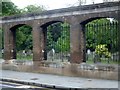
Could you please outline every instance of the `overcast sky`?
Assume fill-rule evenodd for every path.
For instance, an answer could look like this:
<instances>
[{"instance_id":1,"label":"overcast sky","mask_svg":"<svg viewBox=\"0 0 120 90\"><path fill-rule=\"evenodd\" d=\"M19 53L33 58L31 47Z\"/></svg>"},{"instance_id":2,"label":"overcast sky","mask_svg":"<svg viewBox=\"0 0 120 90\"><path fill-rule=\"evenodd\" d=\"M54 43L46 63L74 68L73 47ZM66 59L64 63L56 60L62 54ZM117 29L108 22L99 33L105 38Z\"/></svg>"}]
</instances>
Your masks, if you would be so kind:
<instances>
[{"instance_id":1,"label":"overcast sky","mask_svg":"<svg viewBox=\"0 0 120 90\"><path fill-rule=\"evenodd\" d=\"M53 9L64 8L69 6L70 5L77 5L78 4L78 0L11 0L12 2L20 8L23 8L27 6L28 5L42 5L46 7L46 9L50 10ZM103 1L101 0L87 0L87 4L89 4L93 2L94 1L96 2L94 3L99 3Z\"/></svg>"}]
</instances>

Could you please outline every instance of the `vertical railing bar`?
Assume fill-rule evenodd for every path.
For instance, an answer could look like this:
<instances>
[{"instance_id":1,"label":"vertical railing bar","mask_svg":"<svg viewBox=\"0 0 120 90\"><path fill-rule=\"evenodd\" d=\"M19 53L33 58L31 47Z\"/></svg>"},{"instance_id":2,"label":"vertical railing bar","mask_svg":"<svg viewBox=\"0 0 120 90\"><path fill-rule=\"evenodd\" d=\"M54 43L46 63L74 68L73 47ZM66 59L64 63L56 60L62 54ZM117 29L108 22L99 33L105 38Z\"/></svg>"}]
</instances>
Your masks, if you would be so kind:
<instances>
[{"instance_id":1,"label":"vertical railing bar","mask_svg":"<svg viewBox=\"0 0 120 90\"><path fill-rule=\"evenodd\" d=\"M94 24L91 25L92 27L93 30L92 30L93 34L93 39L95 42L94 38L95 40L95 29L94 30L93 28L95 28L95 26ZM93 54L94 50L93 51L92 49L92 59L93 63L95 63L94 56L94 52ZM95 48L94 47L95 43L94 41L92 47L93 45L93 49Z\"/></svg>"},{"instance_id":2,"label":"vertical railing bar","mask_svg":"<svg viewBox=\"0 0 120 90\"><path fill-rule=\"evenodd\" d=\"M110 33L109 32L110 36L111 37L113 37L113 33L114 33L112 29L111 30L111 25L109 21L108 24L108 25ZM111 48L110 52L113 53L113 47L114 49L113 44L113 38L111 38L110 37L111 42L110 40ZM113 60L114 62L114 57Z\"/></svg>"},{"instance_id":3,"label":"vertical railing bar","mask_svg":"<svg viewBox=\"0 0 120 90\"><path fill-rule=\"evenodd\" d=\"M89 33L90 24L87 24L87 38L89 39L88 35ZM87 60L89 60L88 53L86 51L87 56ZM88 51L88 48L87 49Z\"/></svg>"},{"instance_id":4,"label":"vertical railing bar","mask_svg":"<svg viewBox=\"0 0 120 90\"><path fill-rule=\"evenodd\" d=\"M64 62L63 57L64 50L63 49L64 45L63 47L64 43L63 36L62 38L62 44L61 53L62 55L61 56L62 62ZM65 28L61 27L62 29L62 33L64 37L64 29Z\"/></svg>"},{"instance_id":5,"label":"vertical railing bar","mask_svg":"<svg viewBox=\"0 0 120 90\"><path fill-rule=\"evenodd\" d=\"M107 25L106 22L103 23L104 26L104 29L103 30L106 30L104 31L105 32L105 34L103 33L104 35L102 36L107 39L106 39L104 43L106 44L108 41L107 42L108 38L106 38L108 35L107 35ZM109 59L106 59L106 56L105 59L106 59L106 61L108 61L109 64ZM108 47L108 46L107 46ZM109 49L109 48L108 49Z\"/></svg>"},{"instance_id":6,"label":"vertical railing bar","mask_svg":"<svg viewBox=\"0 0 120 90\"><path fill-rule=\"evenodd\" d=\"M92 28L92 37L93 35L92 40L93 41L94 39L94 34L95 36L94 31L93 27L94 28L96 27L94 26L96 25L92 24L91 23L90 28ZM94 57L92 53L92 61L94 64ZM94 48L94 43L95 45L94 41L92 44L93 47L91 48ZM91 58L91 53L90 56ZM93 53L93 50L92 51Z\"/></svg>"},{"instance_id":7,"label":"vertical railing bar","mask_svg":"<svg viewBox=\"0 0 120 90\"><path fill-rule=\"evenodd\" d=\"M99 36L101 36L101 30L100 25L99 27L98 23L96 23L96 26L99 33ZM98 60L97 61L97 62L101 62L100 55L97 55L97 59L100 59ZM100 43L101 39L101 37L99 39L97 36L99 42L97 42L97 46L98 45L102 44ZM98 47L101 48L101 46Z\"/></svg>"},{"instance_id":8,"label":"vertical railing bar","mask_svg":"<svg viewBox=\"0 0 120 90\"><path fill-rule=\"evenodd\" d=\"M114 34L115 30L114 29L114 22L111 22L109 26L110 26L110 30L113 32L111 32L112 36L111 34L112 38L112 50L111 51L113 54L113 56L115 52L113 51L115 51L114 47L115 49L115 45ZM113 63L115 61L113 57Z\"/></svg>"},{"instance_id":9,"label":"vertical railing bar","mask_svg":"<svg viewBox=\"0 0 120 90\"><path fill-rule=\"evenodd\" d=\"M88 23L85 27L86 33L85 37L86 35L86 61L88 61L87 52L87 45L88 33Z\"/></svg>"},{"instance_id":10,"label":"vertical railing bar","mask_svg":"<svg viewBox=\"0 0 120 90\"><path fill-rule=\"evenodd\" d=\"M116 49L115 49L117 56L117 60L116 60L118 64L118 56L119 52L117 51L118 49L117 48L119 47L118 44L118 24L119 23L115 22L115 27L116 33Z\"/></svg>"}]
</instances>

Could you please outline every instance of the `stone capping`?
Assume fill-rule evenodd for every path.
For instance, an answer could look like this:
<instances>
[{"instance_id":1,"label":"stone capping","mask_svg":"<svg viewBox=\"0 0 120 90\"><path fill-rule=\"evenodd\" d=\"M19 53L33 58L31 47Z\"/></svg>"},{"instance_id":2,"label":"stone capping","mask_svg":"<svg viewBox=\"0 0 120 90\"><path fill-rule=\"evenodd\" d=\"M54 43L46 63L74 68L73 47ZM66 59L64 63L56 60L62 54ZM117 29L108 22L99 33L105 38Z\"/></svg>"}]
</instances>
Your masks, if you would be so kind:
<instances>
[{"instance_id":1,"label":"stone capping","mask_svg":"<svg viewBox=\"0 0 120 90\"><path fill-rule=\"evenodd\" d=\"M43 62L40 64L44 67L48 67L57 68L66 68L66 66L71 66L75 67L79 70L86 70L99 71L111 71L118 72L118 70L120 69L120 65L119 67L116 63L115 65L109 64L104 64L100 63L96 64L89 64L85 63L77 64L71 64L68 62L61 62L63 63L57 62Z\"/></svg>"},{"instance_id":2,"label":"stone capping","mask_svg":"<svg viewBox=\"0 0 120 90\"><path fill-rule=\"evenodd\" d=\"M68 12L78 11L89 10L103 8L117 6L119 6L120 4L119 0L118 2L109 2L94 4L86 5L73 7L65 8L60 9L50 10L47 11L47 10L40 13L39 12L24 14L10 16L0 17L0 20L6 20L15 19L18 18L16 19L20 18L24 18L27 17L25 18L30 17L39 16L40 15L41 16L54 14Z\"/></svg>"},{"instance_id":3,"label":"stone capping","mask_svg":"<svg viewBox=\"0 0 120 90\"><path fill-rule=\"evenodd\" d=\"M72 67L70 66L76 67L77 70L85 70L100 71L109 71L118 72L118 71L120 68L120 66L117 64L101 64L103 63L89 64L85 63L77 64L72 63L72 64L69 62L63 62L49 61L43 61L39 63L39 66L45 67L58 68L63 68ZM33 61L26 61L22 60L24 61L18 61L16 60L12 63L15 65L26 65L31 66L33 63Z\"/></svg>"}]
</instances>

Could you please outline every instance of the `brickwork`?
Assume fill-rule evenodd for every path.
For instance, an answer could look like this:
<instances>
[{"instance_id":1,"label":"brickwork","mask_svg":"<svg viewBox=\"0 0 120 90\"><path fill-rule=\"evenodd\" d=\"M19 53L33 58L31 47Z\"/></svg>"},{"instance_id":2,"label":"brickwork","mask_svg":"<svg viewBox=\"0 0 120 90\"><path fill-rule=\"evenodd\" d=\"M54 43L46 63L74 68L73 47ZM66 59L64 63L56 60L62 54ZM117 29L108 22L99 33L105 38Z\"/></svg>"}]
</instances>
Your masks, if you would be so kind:
<instances>
[{"instance_id":1,"label":"brickwork","mask_svg":"<svg viewBox=\"0 0 120 90\"><path fill-rule=\"evenodd\" d=\"M4 21L0 21L0 23L2 23L4 31L4 48L5 50L4 55L4 59L7 60L15 59L16 58L16 54L15 35L15 30L18 26L26 24L31 26L33 31L32 30L33 40L33 61L42 61L45 56L44 57L42 50L45 50L46 43L46 39L45 28L49 25L56 22L66 22L70 24L70 59L71 63L80 63L84 61L85 61L85 43L84 28L85 24L93 20L105 17L108 18L114 18L118 20L119 19L118 14L119 10L118 7L120 4L120 2L114 2L110 3L105 3L92 5L88 5L79 7L74 7L63 9L47 11L40 13L24 15L19 16L3 17L2 20ZM15 28L12 28L13 27Z\"/></svg>"}]
</instances>

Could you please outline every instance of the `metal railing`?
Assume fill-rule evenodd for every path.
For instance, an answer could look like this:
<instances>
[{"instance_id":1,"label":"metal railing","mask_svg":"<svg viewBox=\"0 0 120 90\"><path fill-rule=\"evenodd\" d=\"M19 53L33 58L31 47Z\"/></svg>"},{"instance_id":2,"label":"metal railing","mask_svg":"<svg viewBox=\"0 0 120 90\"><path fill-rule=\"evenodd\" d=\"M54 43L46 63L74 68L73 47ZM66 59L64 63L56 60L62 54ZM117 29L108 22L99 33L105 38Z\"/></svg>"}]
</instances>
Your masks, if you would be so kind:
<instances>
[{"instance_id":1,"label":"metal railing","mask_svg":"<svg viewBox=\"0 0 120 90\"><path fill-rule=\"evenodd\" d=\"M100 22L95 22L87 24L86 27L86 33L85 31L86 35L86 60L87 62L98 63L117 63L119 60L119 53L118 49L119 51L118 47L119 49L118 42L118 22L114 20L110 21L112 22L106 20L106 22L99 23L101 22L99 21Z\"/></svg>"},{"instance_id":2,"label":"metal railing","mask_svg":"<svg viewBox=\"0 0 120 90\"><path fill-rule=\"evenodd\" d=\"M47 50L47 60L54 61L69 61L70 53L70 26L66 23L61 24L63 23L56 23L54 24L53 24L49 26L48 26L47 30L48 28L47 33L47 48L46 46Z\"/></svg>"}]
</instances>

